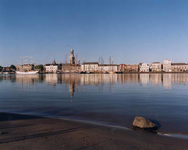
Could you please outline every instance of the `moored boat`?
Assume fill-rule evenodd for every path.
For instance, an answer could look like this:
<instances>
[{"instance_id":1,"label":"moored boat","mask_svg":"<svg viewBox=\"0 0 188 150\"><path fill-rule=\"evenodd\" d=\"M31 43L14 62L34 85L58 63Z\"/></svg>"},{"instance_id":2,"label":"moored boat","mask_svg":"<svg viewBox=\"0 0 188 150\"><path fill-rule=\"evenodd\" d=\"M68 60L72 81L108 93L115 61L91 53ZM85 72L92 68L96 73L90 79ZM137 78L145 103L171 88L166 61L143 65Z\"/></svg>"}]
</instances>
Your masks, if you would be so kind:
<instances>
[{"instance_id":1,"label":"moored boat","mask_svg":"<svg viewBox=\"0 0 188 150\"><path fill-rule=\"evenodd\" d=\"M25 74L23 75L32 74L37 74L39 72L37 71L25 71L27 72L21 71L16 71L16 74Z\"/></svg>"},{"instance_id":2,"label":"moored boat","mask_svg":"<svg viewBox=\"0 0 188 150\"><path fill-rule=\"evenodd\" d=\"M10 74L7 72L3 72L3 74Z\"/></svg>"},{"instance_id":3,"label":"moored boat","mask_svg":"<svg viewBox=\"0 0 188 150\"><path fill-rule=\"evenodd\" d=\"M116 74L116 72L111 72L113 71L109 72L109 74Z\"/></svg>"}]
</instances>

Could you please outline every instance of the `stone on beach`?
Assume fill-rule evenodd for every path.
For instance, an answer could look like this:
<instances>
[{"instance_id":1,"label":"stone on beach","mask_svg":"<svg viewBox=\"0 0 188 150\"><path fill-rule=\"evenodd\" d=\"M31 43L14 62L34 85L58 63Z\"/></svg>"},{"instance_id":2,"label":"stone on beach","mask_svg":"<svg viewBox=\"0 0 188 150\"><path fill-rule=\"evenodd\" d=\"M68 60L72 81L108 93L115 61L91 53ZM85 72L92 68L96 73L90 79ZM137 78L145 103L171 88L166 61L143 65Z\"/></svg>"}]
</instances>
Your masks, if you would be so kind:
<instances>
[{"instance_id":1,"label":"stone on beach","mask_svg":"<svg viewBox=\"0 0 188 150\"><path fill-rule=\"evenodd\" d=\"M133 126L138 127L144 129L151 129L159 127L158 126L147 119L143 117L135 117L134 121L133 122Z\"/></svg>"}]
</instances>

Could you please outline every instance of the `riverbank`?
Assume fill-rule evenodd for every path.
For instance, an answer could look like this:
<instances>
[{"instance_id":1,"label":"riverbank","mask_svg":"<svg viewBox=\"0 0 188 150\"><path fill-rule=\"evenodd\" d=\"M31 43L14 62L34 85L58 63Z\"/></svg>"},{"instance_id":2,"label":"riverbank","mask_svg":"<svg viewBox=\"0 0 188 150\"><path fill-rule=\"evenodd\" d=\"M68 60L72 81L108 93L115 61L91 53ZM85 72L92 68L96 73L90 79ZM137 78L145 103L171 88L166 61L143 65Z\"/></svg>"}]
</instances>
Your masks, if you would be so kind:
<instances>
[{"instance_id":1,"label":"riverbank","mask_svg":"<svg viewBox=\"0 0 188 150\"><path fill-rule=\"evenodd\" d=\"M115 72L117 73L112 73L115 74L188 74L188 72ZM109 73L100 73L96 72L90 73L77 73L79 72L75 73L73 72L71 73L37 73L40 74L111 74ZM1 74L17 74L12 72L10 72L12 73L8 72L6 73L0 73Z\"/></svg>"},{"instance_id":2,"label":"riverbank","mask_svg":"<svg viewBox=\"0 0 188 150\"><path fill-rule=\"evenodd\" d=\"M165 150L169 149L174 150L179 149L183 150L188 148L188 141L184 139L169 137L161 136L153 133L141 131L136 131L130 130L107 126L96 125L88 123L84 123L68 120L51 119L49 118L21 115L4 113L0 113L0 149L36 149L48 150L49 149L113 149L153 149L151 150L165 149Z\"/></svg>"}]
</instances>

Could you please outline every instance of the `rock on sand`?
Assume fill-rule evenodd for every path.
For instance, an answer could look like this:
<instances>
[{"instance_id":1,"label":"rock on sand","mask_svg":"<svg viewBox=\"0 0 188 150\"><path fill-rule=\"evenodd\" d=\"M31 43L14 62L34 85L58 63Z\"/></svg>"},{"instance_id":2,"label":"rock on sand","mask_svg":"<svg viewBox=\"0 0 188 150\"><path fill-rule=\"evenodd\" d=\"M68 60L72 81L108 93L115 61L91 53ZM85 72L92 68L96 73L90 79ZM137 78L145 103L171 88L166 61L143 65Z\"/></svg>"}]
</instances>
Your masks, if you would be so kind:
<instances>
[{"instance_id":1,"label":"rock on sand","mask_svg":"<svg viewBox=\"0 0 188 150\"><path fill-rule=\"evenodd\" d=\"M144 129L151 129L159 127L158 126L147 119L143 117L135 117L134 121L133 122L133 126L138 127Z\"/></svg>"}]
</instances>

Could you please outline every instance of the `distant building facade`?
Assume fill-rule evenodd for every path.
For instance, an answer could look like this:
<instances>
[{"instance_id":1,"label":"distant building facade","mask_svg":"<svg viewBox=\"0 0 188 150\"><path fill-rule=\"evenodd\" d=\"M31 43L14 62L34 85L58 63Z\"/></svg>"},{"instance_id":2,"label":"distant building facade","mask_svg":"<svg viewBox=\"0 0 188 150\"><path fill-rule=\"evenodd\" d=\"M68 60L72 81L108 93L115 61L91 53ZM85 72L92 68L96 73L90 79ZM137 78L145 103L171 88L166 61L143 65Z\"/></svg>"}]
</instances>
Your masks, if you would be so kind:
<instances>
[{"instance_id":1,"label":"distant building facade","mask_svg":"<svg viewBox=\"0 0 188 150\"><path fill-rule=\"evenodd\" d=\"M92 72L97 72L98 70L99 65L98 62L84 62L81 66L81 71Z\"/></svg>"},{"instance_id":2,"label":"distant building facade","mask_svg":"<svg viewBox=\"0 0 188 150\"><path fill-rule=\"evenodd\" d=\"M34 70L34 64L25 64L23 65L17 65L16 68L17 71L29 71Z\"/></svg>"},{"instance_id":3,"label":"distant building facade","mask_svg":"<svg viewBox=\"0 0 188 150\"><path fill-rule=\"evenodd\" d=\"M6 72L9 72L10 71L10 67L6 67L4 68Z\"/></svg>"},{"instance_id":4,"label":"distant building facade","mask_svg":"<svg viewBox=\"0 0 188 150\"><path fill-rule=\"evenodd\" d=\"M77 61L75 60L74 51L72 48L71 51L69 59L69 63L65 62L66 63L62 63L60 64L61 70L61 72L71 72L69 73L74 72L80 72L81 68L80 63L80 61Z\"/></svg>"},{"instance_id":5,"label":"distant building facade","mask_svg":"<svg viewBox=\"0 0 188 150\"><path fill-rule=\"evenodd\" d=\"M55 60L51 63L53 64L47 64L43 67L45 67L45 71L49 73L55 73L62 68L60 66L58 63L57 65Z\"/></svg>"},{"instance_id":6,"label":"distant building facade","mask_svg":"<svg viewBox=\"0 0 188 150\"><path fill-rule=\"evenodd\" d=\"M188 64L186 63L171 63L171 68L172 72L187 72L188 70Z\"/></svg>"},{"instance_id":7,"label":"distant building facade","mask_svg":"<svg viewBox=\"0 0 188 150\"><path fill-rule=\"evenodd\" d=\"M126 66L126 71L129 72L138 72L139 70L139 66L135 64L131 65L129 64L127 65Z\"/></svg>"},{"instance_id":8,"label":"distant building facade","mask_svg":"<svg viewBox=\"0 0 188 150\"><path fill-rule=\"evenodd\" d=\"M120 72L126 72L126 66L128 65L124 64L121 64L117 66L117 71Z\"/></svg>"},{"instance_id":9,"label":"distant building facade","mask_svg":"<svg viewBox=\"0 0 188 150\"><path fill-rule=\"evenodd\" d=\"M162 71L162 67L160 62L153 62L150 67L151 68L151 72L161 72Z\"/></svg>"},{"instance_id":10,"label":"distant building facade","mask_svg":"<svg viewBox=\"0 0 188 150\"><path fill-rule=\"evenodd\" d=\"M139 71L142 72L149 72L149 65L146 63L140 63L139 66Z\"/></svg>"},{"instance_id":11,"label":"distant building facade","mask_svg":"<svg viewBox=\"0 0 188 150\"><path fill-rule=\"evenodd\" d=\"M134 64L134 65L127 64L129 65L124 64L120 64L120 66L119 64L117 70L118 68L118 72L138 72L138 65Z\"/></svg>"},{"instance_id":12,"label":"distant building facade","mask_svg":"<svg viewBox=\"0 0 188 150\"><path fill-rule=\"evenodd\" d=\"M166 60L163 61L163 71L166 72L171 72L172 71L171 68L171 60L166 59Z\"/></svg>"},{"instance_id":13,"label":"distant building facade","mask_svg":"<svg viewBox=\"0 0 188 150\"><path fill-rule=\"evenodd\" d=\"M60 64L60 65L62 72L80 72L81 68L82 67L78 64Z\"/></svg>"},{"instance_id":14,"label":"distant building facade","mask_svg":"<svg viewBox=\"0 0 188 150\"><path fill-rule=\"evenodd\" d=\"M117 72L117 65L113 64L100 64L98 67L98 72Z\"/></svg>"},{"instance_id":15,"label":"distant building facade","mask_svg":"<svg viewBox=\"0 0 188 150\"><path fill-rule=\"evenodd\" d=\"M100 64L97 62L84 62L81 66L81 71L92 72L117 72L117 65L113 64Z\"/></svg>"}]
</instances>

